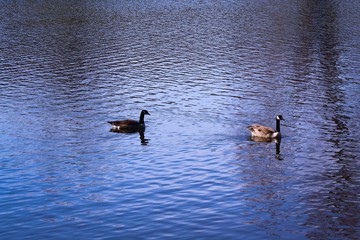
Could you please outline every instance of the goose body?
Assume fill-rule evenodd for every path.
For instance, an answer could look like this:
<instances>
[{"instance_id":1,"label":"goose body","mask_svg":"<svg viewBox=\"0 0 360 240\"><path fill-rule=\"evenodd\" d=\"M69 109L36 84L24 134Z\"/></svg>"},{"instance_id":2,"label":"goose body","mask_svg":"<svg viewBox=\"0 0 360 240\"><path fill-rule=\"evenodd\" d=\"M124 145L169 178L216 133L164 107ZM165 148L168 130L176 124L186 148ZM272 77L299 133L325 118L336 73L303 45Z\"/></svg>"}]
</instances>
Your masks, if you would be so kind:
<instances>
[{"instance_id":1,"label":"goose body","mask_svg":"<svg viewBox=\"0 0 360 240\"><path fill-rule=\"evenodd\" d=\"M284 120L282 116L281 115L277 115L279 116L276 116L276 130L270 127L265 126L256 124L251 125L246 128L251 132L252 137L269 138L279 138L281 137L280 128L280 120Z\"/></svg>"},{"instance_id":2,"label":"goose body","mask_svg":"<svg viewBox=\"0 0 360 240\"><path fill-rule=\"evenodd\" d=\"M146 110L142 110L140 114L140 116L139 121L133 120L126 120L108 121L112 126L112 129L117 130L124 130L125 132L138 131L144 129L145 129L145 125L144 118L145 115L150 115L148 111Z\"/></svg>"}]
</instances>

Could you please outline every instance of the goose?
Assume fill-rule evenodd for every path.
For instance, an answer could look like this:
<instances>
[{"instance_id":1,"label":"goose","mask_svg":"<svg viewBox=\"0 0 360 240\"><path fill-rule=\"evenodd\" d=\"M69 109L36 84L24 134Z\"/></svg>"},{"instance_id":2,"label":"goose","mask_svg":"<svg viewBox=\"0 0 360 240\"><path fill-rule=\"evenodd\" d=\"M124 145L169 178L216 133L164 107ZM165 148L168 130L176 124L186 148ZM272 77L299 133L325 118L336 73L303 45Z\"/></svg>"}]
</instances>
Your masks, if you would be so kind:
<instances>
[{"instance_id":1,"label":"goose","mask_svg":"<svg viewBox=\"0 0 360 240\"><path fill-rule=\"evenodd\" d=\"M108 123L112 125L112 129L115 130L123 130L124 132L128 132L144 130L145 129L144 116L146 115L150 115L148 111L146 110L142 110L140 114L140 116L139 121L133 120L122 120L112 121L108 121Z\"/></svg>"},{"instance_id":2,"label":"goose","mask_svg":"<svg viewBox=\"0 0 360 240\"><path fill-rule=\"evenodd\" d=\"M267 138L279 138L281 137L280 128L280 120L284 120L284 119L281 115L277 115L276 118L276 130L273 129L273 128L255 124L252 125L247 127L247 129L251 132L252 136L252 137Z\"/></svg>"}]
</instances>

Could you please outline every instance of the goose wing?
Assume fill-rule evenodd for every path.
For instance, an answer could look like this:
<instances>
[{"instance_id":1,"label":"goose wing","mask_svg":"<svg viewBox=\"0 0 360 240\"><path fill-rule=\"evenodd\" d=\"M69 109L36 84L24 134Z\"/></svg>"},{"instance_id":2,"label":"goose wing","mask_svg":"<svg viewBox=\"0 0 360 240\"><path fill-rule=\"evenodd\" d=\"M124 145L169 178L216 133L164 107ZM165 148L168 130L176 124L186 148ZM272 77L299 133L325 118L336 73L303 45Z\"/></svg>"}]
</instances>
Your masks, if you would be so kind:
<instances>
[{"instance_id":1,"label":"goose wing","mask_svg":"<svg viewBox=\"0 0 360 240\"><path fill-rule=\"evenodd\" d=\"M273 128L260 125L256 124L249 126L246 128L251 132L253 136L262 137L267 137L265 138L272 137L273 133L277 132L273 129Z\"/></svg>"},{"instance_id":2,"label":"goose wing","mask_svg":"<svg viewBox=\"0 0 360 240\"><path fill-rule=\"evenodd\" d=\"M139 122L135 120L120 120L116 121L111 121L107 122L114 126L121 127L134 127L139 126Z\"/></svg>"}]
</instances>

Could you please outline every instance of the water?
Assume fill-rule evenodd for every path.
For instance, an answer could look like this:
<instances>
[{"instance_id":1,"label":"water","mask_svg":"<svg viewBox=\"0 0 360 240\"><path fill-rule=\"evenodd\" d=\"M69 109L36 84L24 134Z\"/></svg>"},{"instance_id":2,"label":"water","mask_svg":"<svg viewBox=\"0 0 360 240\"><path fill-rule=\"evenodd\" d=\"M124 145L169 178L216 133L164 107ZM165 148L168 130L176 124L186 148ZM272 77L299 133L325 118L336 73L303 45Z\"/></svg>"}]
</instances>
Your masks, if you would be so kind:
<instances>
[{"instance_id":1,"label":"water","mask_svg":"<svg viewBox=\"0 0 360 240\"><path fill-rule=\"evenodd\" d=\"M0 1L0 193L0 239L329 239L357 239L360 234L360 186L358 130L360 115L359 103L360 89L359 68L360 50L359 3L355 1L269 1ZM282 114L286 120L282 126L283 137L281 144L251 141L246 126L252 123L262 123L274 127L276 114ZM137 119L142 108L151 113L145 119L147 126L143 139L137 134L112 133L106 121L128 118Z\"/></svg>"}]
</instances>

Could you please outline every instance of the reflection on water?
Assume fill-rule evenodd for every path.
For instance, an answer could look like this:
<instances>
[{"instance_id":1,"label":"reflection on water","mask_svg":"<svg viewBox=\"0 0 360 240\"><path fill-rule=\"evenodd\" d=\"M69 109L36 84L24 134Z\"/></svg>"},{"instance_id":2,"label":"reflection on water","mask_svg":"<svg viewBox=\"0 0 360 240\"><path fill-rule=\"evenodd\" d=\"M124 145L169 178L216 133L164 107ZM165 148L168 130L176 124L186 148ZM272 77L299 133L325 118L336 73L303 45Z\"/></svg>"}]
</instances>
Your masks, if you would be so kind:
<instances>
[{"instance_id":1,"label":"reflection on water","mask_svg":"<svg viewBox=\"0 0 360 240\"><path fill-rule=\"evenodd\" d=\"M139 1L109 1L98 2L78 1L10 1L0 1L0 136L0 187L2 194L0 201L0 237L6 239L21 239L106 238L122 239L153 238L296 239L357 239L360 234L359 201L360 166L357 160L360 155L356 130L360 128L359 87L360 29L358 22L359 3L355 1ZM254 121L272 125L271 115L282 112L286 117L282 139L270 142L248 138L246 126ZM149 109L152 115L145 132L126 133L109 131L107 120L131 114L136 116L141 109Z\"/></svg>"},{"instance_id":2,"label":"reflection on water","mask_svg":"<svg viewBox=\"0 0 360 240\"><path fill-rule=\"evenodd\" d=\"M351 113L347 110L346 95L344 88L347 80L341 77L343 71L339 66L341 55L341 51L338 47L342 37L338 35L338 20L337 3L331 1L321 6L316 6L313 13L309 15L311 25L319 29L313 29L317 33L314 38L318 45L319 63L321 67L321 76L319 84L322 84L323 109L320 114L323 121L330 124L322 124L318 127L324 128L321 134L330 147L324 151L327 156L330 148L334 150L330 155L334 161L334 165L326 165L321 174L313 178L324 183L323 187L317 192L309 195L307 205L318 210L309 213L309 217L305 224L309 226L317 225L319 228L309 233L307 236L313 239L329 238L331 236L348 236L356 238L354 234L358 233L359 219L346 212L350 209L355 212L359 212L360 205L351 203L358 202L359 198L353 195L358 195L353 188L353 177L357 178L359 175L353 171L355 165L351 159L355 159L355 155L351 153L354 146L349 138L349 131L346 125L350 123L352 117L348 114L354 114L359 115L358 111Z\"/></svg>"},{"instance_id":3,"label":"reflection on water","mask_svg":"<svg viewBox=\"0 0 360 240\"><path fill-rule=\"evenodd\" d=\"M145 129L141 130L127 129L117 129L111 128L110 131L111 132L117 133L130 134L138 133L140 137L140 140L142 145L146 145L148 144L150 139L145 138Z\"/></svg>"},{"instance_id":4,"label":"reflection on water","mask_svg":"<svg viewBox=\"0 0 360 240\"><path fill-rule=\"evenodd\" d=\"M283 156L282 158L280 151L281 151L281 143L282 139L280 138L265 138L261 137L251 136L250 139L252 141L262 143L274 143L275 145L275 159L279 160L283 160Z\"/></svg>"}]
</instances>

